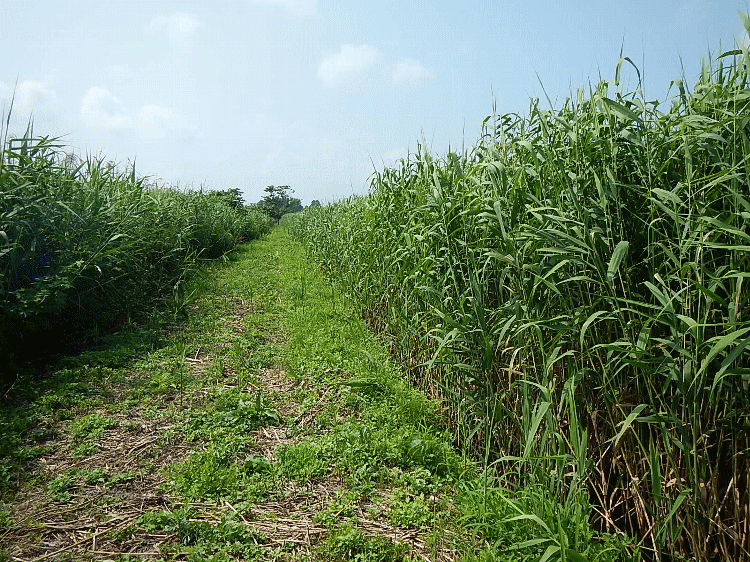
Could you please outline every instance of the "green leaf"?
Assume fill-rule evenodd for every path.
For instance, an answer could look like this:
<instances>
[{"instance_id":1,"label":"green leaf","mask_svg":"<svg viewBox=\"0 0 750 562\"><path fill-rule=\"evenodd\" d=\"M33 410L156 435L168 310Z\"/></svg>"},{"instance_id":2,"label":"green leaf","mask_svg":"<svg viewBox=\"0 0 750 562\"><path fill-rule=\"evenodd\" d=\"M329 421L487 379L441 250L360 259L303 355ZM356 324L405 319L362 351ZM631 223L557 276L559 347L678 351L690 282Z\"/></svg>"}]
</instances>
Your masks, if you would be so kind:
<instances>
[{"instance_id":1,"label":"green leaf","mask_svg":"<svg viewBox=\"0 0 750 562\"><path fill-rule=\"evenodd\" d=\"M652 194L656 195L659 199L666 202L667 201L671 202L675 204L680 205L683 203L681 199L677 194L672 191L668 191L660 188L652 188Z\"/></svg>"},{"instance_id":2,"label":"green leaf","mask_svg":"<svg viewBox=\"0 0 750 562\"><path fill-rule=\"evenodd\" d=\"M555 545L550 545L546 550L542 557L539 560L539 562L546 562L552 558L556 554L561 550L559 546Z\"/></svg>"},{"instance_id":3,"label":"green leaf","mask_svg":"<svg viewBox=\"0 0 750 562\"><path fill-rule=\"evenodd\" d=\"M717 58L717 60L725 57L741 55L742 51L739 49L734 49L721 54Z\"/></svg>"},{"instance_id":4,"label":"green leaf","mask_svg":"<svg viewBox=\"0 0 750 562\"><path fill-rule=\"evenodd\" d=\"M583 324L580 330L580 334L579 339L582 350L584 346L584 339L587 331L591 324L601 317L607 315L609 312L601 310L590 315ZM607 316L606 320L607 319L612 319L612 316Z\"/></svg>"},{"instance_id":5,"label":"green leaf","mask_svg":"<svg viewBox=\"0 0 750 562\"><path fill-rule=\"evenodd\" d=\"M750 331L750 327L746 327L734 331L721 337L716 337L709 340L715 342L712 348L702 362L701 367L696 376L699 376L705 372L715 357L728 346L733 344ZM714 381L714 387L717 383L718 379Z\"/></svg>"},{"instance_id":6,"label":"green leaf","mask_svg":"<svg viewBox=\"0 0 750 562\"><path fill-rule=\"evenodd\" d=\"M624 240L618 243L613 252L607 271L607 281L612 282L621 264L629 249L629 242Z\"/></svg>"},{"instance_id":7,"label":"green leaf","mask_svg":"<svg viewBox=\"0 0 750 562\"><path fill-rule=\"evenodd\" d=\"M697 281L690 277L687 281L693 284L703 293L713 301L719 304L724 307L729 308L729 303L724 299Z\"/></svg>"},{"instance_id":8,"label":"green leaf","mask_svg":"<svg viewBox=\"0 0 750 562\"><path fill-rule=\"evenodd\" d=\"M666 528L666 527L672 519L677 511L680 507L689 493L690 493L690 489L684 489L675 500L672 505L670 511L667 516L662 522L662 530Z\"/></svg>"},{"instance_id":9,"label":"green leaf","mask_svg":"<svg viewBox=\"0 0 750 562\"><path fill-rule=\"evenodd\" d=\"M747 241L750 241L750 235L735 227L731 225L712 217L701 217L701 221L708 223L715 228L723 231L734 237L742 238Z\"/></svg>"},{"instance_id":10,"label":"green leaf","mask_svg":"<svg viewBox=\"0 0 750 562\"><path fill-rule=\"evenodd\" d=\"M506 523L524 520L532 521L536 523L542 527L546 532L551 534L551 531L547 524L537 516L533 514L523 514L515 516L509 518L503 519L502 523ZM550 539L543 539L534 544L538 544L547 540L552 540Z\"/></svg>"},{"instance_id":11,"label":"green leaf","mask_svg":"<svg viewBox=\"0 0 750 562\"><path fill-rule=\"evenodd\" d=\"M622 426L619 431L615 437L610 440L614 442L615 449L623 435L630 427L634 421L647 406L647 404L640 404L634 408L631 412L622 423Z\"/></svg>"},{"instance_id":12,"label":"green leaf","mask_svg":"<svg viewBox=\"0 0 750 562\"><path fill-rule=\"evenodd\" d=\"M723 361L717 374L717 378L721 376L750 343L750 337L743 339L729 354Z\"/></svg>"},{"instance_id":13,"label":"green leaf","mask_svg":"<svg viewBox=\"0 0 750 562\"><path fill-rule=\"evenodd\" d=\"M623 119L633 121L639 121L641 117L628 107L606 97L602 97L601 99L604 104L614 113Z\"/></svg>"},{"instance_id":14,"label":"green leaf","mask_svg":"<svg viewBox=\"0 0 750 562\"><path fill-rule=\"evenodd\" d=\"M536 408L533 418L532 426L527 433L523 456L525 458L529 456L534 438L537 432L542 420L549 409L551 403L547 401L543 401Z\"/></svg>"},{"instance_id":15,"label":"green leaf","mask_svg":"<svg viewBox=\"0 0 750 562\"><path fill-rule=\"evenodd\" d=\"M553 540L549 538L534 538L512 545L512 550L518 550L550 542Z\"/></svg>"}]
</instances>

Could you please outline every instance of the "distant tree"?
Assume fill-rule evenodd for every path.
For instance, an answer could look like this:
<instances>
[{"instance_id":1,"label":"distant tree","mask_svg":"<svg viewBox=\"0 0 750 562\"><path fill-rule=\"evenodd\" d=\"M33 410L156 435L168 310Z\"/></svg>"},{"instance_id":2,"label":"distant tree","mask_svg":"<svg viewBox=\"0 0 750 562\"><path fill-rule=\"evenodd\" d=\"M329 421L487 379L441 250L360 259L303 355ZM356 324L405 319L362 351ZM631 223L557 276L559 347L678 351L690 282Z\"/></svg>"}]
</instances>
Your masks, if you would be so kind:
<instances>
[{"instance_id":1,"label":"distant tree","mask_svg":"<svg viewBox=\"0 0 750 562\"><path fill-rule=\"evenodd\" d=\"M311 208L317 207L321 207L321 203L317 200L312 200L309 206Z\"/></svg>"},{"instance_id":2,"label":"distant tree","mask_svg":"<svg viewBox=\"0 0 750 562\"><path fill-rule=\"evenodd\" d=\"M276 186L270 185L265 190L266 194L258 204L261 209L274 219L278 223L280 219L284 214L301 211L303 208L299 199L290 197L294 191L288 186Z\"/></svg>"},{"instance_id":3,"label":"distant tree","mask_svg":"<svg viewBox=\"0 0 750 562\"><path fill-rule=\"evenodd\" d=\"M233 189L226 190L212 191L211 194L222 199L229 207L239 210L244 210L245 204L242 194L239 188L231 188Z\"/></svg>"}]
</instances>

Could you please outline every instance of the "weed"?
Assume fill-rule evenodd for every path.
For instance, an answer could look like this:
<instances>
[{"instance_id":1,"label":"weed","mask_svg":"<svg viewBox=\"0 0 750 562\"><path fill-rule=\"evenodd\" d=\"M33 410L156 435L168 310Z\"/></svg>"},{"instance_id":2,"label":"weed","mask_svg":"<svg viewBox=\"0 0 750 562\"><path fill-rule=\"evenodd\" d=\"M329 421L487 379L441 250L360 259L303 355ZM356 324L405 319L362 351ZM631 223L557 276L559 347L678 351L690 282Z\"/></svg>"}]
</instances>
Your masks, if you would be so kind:
<instances>
[{"instance_id":1,"label":"weed","mask_svg":"<svg viewBox=\"0 0 750 562\"><path fill-rule=\"evenodd\" d=\"M136 520L135 525L139 526L149 532L156 531L168 531L175 532L179 540L182 545L188 545L195 544L200 536L203 526L206 524L190 521L194 514L190 507L184 507L173 511L150 511L143 514Z\"/></svg>"},{"instance_id":2,"label":"weed","mask_svg":"<svg viewBox=\"0 0 750 562\"><path fill-rule=\"evenodd\" d=\"M259 390L254 397L247 395L237 388L216 394L212 406L195 414L188 424L186 435L190 441L199 438L213 440L228 433L244 435L265 425L281 425L281 419L278 413L267 404Z\"/></svg>"},{"instance_id":3,"label":"weed","mask_svg":"<svg viewBox=\"0 0 750 562\"><path fill-rule=\"evenodd\" d=\"M279 461L279 474L302 483L323 475L327 472L329 466L322 447L318 442L305 440L294 444L281 447L277 450L277 454Z\"/></svg>"},{"instance_id":4,"label":"weed","mask_svg":"<svg viewBox=\"0 0 750 562\"><path fill-rule=\"evenodd\" d=\"M253 443L252 431L268 424L280 424L281 420L277 411L267 405L259 391L253 398L237 389L217 393L211 406L192 415L185 428L186 437L190 441L201 440L207 442L214 454L226 459L243 456L247 448Z\"/></svg>"},{"instance_id":5,"label":"weed","mask_svg":"<svg viewBox=\"0 0 750 562\"><path fill-rule=\"evenodd\" d=\"M113 419L104 417L97 413L95 413L77 419L72 422L70 426L71 437L76 441L86 440L97 441L104 435L104 430L117 426L117 421Z\"/></svg>"},{"instance_id":6,"label":"weed","mask_svg":"<svg viewBox=\"0 0 750 562\"><path fill-rule=\"evenodd\" d=\"M351 491L337 491L335 497L326 508L322 509L314 516L313 521L319 523L323 524L327 527L331 528L337 525L343 520L347 519L356 522L355 511L359 497L359 495Z\"/></svg>"},{"instance_id":7,"label":"weed","mask_svg":"<svg viewBox=\"0 0 750 562\"><path fill-rule=\"evenodd\" d=\"M251 501L263 498L274 484L274 466L264 458L252 455L241 461L223 455L218 450L210 450L206 452L194 452L182 463L177 464L172 468L168 487L190 500L223 499L231 501Z\"/></svg>"},{"instance_id":8,"label":"weed","mask_svg":"<svg viewBox=\"0 0 750 562\"><path fill-rule=\"evenodd\" d=\"M263 560L265 550L262 545L268 543L268 539L261 533L242 523L223 520L219 523L203 529L197 545L193 548L188 556L188 561L199 562L206 560L224 560L231 561L239 559L248 560Z\"/></svg>"},{"instance_id":9,"label":"weed","mask_svg":"<svg viewBox=\"0 0 750 562\"><path fill-rule=\"evenodd\" d=\"M331 530L327 538L315 550L315 559L326 560L333 562L355 560L363 562L397 562L408 560L409 546L402 543L394 543L382 537L368 537L361 531L348 522Z\"/></svg>"},{"instance_id":10,"label":"weed","mask_svg":"<svg viewBox=\"0 0 750 562\"><path fill-rule=\"evenodd\" d=\"M433 518L432 508L425 501L423 496L412 496L403 490L398 489L393 492L391 498L387 501L388 509L386 512L386 516L392 524L399 527L414 528L418 528L426 526Z\"/></svg>"},{"instance_id":11,"label":"weed","mask_svg":"<svg viewBox=\"0 0 750 562\"><path fill-rule=\"evenodd\" d=\"M146 512L134 524L148 531L165 531L175 533L181 545L187 547L187 560L193 561L212 560L236 560L238 556L243 559L254 560L263 552L259 545L267 542L266 537L246 525L222 519L217 525L211 525L206 522L194 520L194 512L186 507L172 511ZM131 535L132 531L128 531L124 536Z\"/></svg>"},{"instance_id":12,"label":"weed","mask_svg":"<svg viewBox=\"0 0 750 562\"><path fill-rule=\"evenodd\" d=\"M97 452L98 448L97 444L92 442L84 442L74 448L72 452L72 457L76 459L81 459L91 455Z\"/></svg>"},{"instance_id":13,"label":"weed","mask_svg":"<svg viewBox=\"0 0 750 562\"><path fill-rule=\"evenodd\" d=\"M238 239L257 239L271 227L268 218L257 210L235 207L210 194L159 188L136 176L135 167L124 172L98 158L79 159L66 155L56 140L33 135L31 124L22 138L10 139L0 149L3 197L0 201L0 227L4 240L0 261L0 292L6 302L0 320L0 355L9 359L2 366L4 370L39 354L40 349L25 342L44 341L49 355L78 341L92 340L102 332L125 324L160 301L173 321L193 303L194 292L185 285L201 259L218 258L236 246Z\"/></svg>"},{"instance_id":14,"label":"weed","mask_svg":"<svg viewBox=\"0 0 750 562\"><path fill-rule=\"evenodd\" d=\"M66 502L71 499L71 490L74 488L76 479L76 473L72 474L68 473L55 478L47 484L47 490L49 493L51 498L56 501Z\"/></svg>"},{"instance_id":15,"label":"weed","mask_svg":"<svg viewBox=\"0 0 750 562\"><path fill-rule=\"evenodd\" d=\"M83 478L86 484L92 485L103 484L108 480L107 476L103 467L94 469L82 471L81 475Z\"/></svg>"},{"instance_id":16,"label":"weed","mask_svg":"<svg viewBox=\"0 0 750 562\"><path fill-rule=\"evenodd\" d=\"M272 474L274 470L274 465L265 457L257 455L249 455L244 461L243 465L244 471L248 474Z\"/></svg>"},{"instance_id":17,"label":"weed","mask_svg":"<svg viewBox=\"0 0 750 562\"><path fill-rule=\"evenodd\" d=\"M112 540L118 542L128 540L137 534L137 527L133 526L128 526L121 529L117 529L109 534L109 535Z\"/></svg>"},{"instance_id":18,"label":"weed","mask_svg":"<svg viewBox=\"0 0 750 562\"><path fill-rule=\"evenodd\" d=\"M136 478L140 474L135 471L127 471L129 472L111 474L107 476L107 485L111 487L115 486L121 483L129 482Z\"/></svg>"}]
</instances>

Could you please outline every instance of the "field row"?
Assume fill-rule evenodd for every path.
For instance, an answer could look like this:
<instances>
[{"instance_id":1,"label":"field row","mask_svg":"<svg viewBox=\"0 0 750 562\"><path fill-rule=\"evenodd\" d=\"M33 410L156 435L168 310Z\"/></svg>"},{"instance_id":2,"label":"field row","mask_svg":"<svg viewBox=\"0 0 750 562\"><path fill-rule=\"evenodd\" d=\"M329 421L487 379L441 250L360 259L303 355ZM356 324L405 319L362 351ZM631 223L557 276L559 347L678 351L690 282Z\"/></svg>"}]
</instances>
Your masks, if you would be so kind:
<instances>
[{"instance_id":1,"label":"field row","mask_svg":"<svg viewBox=\"0 0 750 562\"><path fill-rule=\"evenodd\" d=\"M559 514L580 510L601 530L633 535L654 558L683 555L700 560L750 560L750 329L748 281L750 271L750 92L747 87L750 56L741 48L706 64L693 91L676 81L674 99L666 106L617 89L624 59L618 62L615 79L576 93L555 110L533 99L527 115L497 115L485 120L483 137L471 151L436 157L423 148L373 178L370 194L308 211L289 223L315 260L358 303L371 326L383 334L410 370L413 381L444 401L460 444L517 490L539 493L537 517L548 521L547 505L558 505Z\"/></svg>"},{"instance_id":2,"label":"field row","mask_svg":"<svg viewBox=\"0 0 750 562\"><path fill-rule=\"evenodd\" d=\"M201 260L220 257L242 241L256 238L270 230L271 222L266 214L237 205L231 191L208 193L161 188L136 175L135 166L124 172L112 164L93 158L82 160L67 154L53 139L35 138L29 130L24 138L8 140L0 153L0 356L5 357L0 369L0 379L14 377L27 359L44 359L59 351L83 348L102 332L139 318L157 302L166 303L174 315L181 313L190 302L190 295L184 293L184 283Z\"/></svg>"}]
</instances>

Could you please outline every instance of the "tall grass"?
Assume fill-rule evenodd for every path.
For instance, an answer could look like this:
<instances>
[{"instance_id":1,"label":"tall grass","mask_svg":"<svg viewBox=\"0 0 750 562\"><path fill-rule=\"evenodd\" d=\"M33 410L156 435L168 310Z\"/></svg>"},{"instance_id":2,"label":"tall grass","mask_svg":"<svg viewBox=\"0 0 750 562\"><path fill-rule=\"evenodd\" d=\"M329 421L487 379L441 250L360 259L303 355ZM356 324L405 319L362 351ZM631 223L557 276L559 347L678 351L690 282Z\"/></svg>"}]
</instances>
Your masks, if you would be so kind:
<instances>
[{"instance_id":1,"label":"tall grass","mask_svg":"<svg viewBox=\"0 0 750 562\"><path fill-rule=\"evenodd\" d=\"M495 472L481 496L486 507L497 494L497 482L536 494L518 516L538 523L539 542L524 544L561 560L583 550L559 526L560 513L584 514L601 530L636 536L640 551L652 559L750 560L750 305L746 278L750 275L750 100L747 49L743 46L705 63L692 92L680 80L674 81L675 98L665 105L644 99L641 92L622 93L618 84L625 59L618 62L614 81L579 90L555 110L532 99L527 115L493 115L484 122L485 135L471 151L436 158L421 147L398 166L375 174L370 195L307 211L293 225L313 256L358 300L371 323L389 335L394 351L405 359L416 382L443 398L461 444L484 460ZM492 525L487 509L477 525Z\"/></svg>"},{"instance_id":2,"label":"tall grass","mask_svg":"<svg viewBox=\"0 0 750 562\"><path fill-rule=\"evenodd\" d=\"M79 159L65 154L56 139L34 136L30 126L21 138L5 140L0 155L0 354L6 371L14 367L11 358L26 350L35 352L96 333L134 317L158 301L179 294L181 284L200 260L222 256L240 240L256 238L269 230L271 221L259 212L233 209L221 199L207 194L154 187L136 175L134 167L124 172L98 158Z\"/></svg>"}]
</instances>

